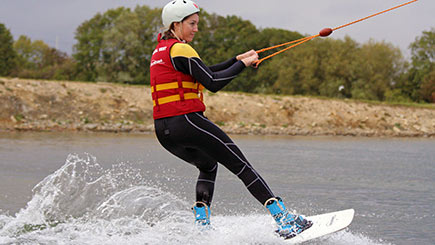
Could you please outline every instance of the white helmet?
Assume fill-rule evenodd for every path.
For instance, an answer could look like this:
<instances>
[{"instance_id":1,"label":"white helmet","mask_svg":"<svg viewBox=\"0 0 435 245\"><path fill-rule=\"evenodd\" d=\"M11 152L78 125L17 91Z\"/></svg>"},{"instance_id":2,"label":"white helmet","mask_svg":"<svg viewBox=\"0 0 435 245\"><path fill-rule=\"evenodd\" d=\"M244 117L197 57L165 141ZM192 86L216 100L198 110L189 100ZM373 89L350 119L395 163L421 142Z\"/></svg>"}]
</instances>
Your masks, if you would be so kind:
<instances>
[{"instance_id":1,"label":"white helmet","mask_svg":"<svg viewBox=\"0 0 435 245\"><path fill-rule=\"evenodd\" d=\"M169 30L170 26L173 22L181 22L184 18L200 11L200 10L197 4L190 0L174 0L165 5L163 9L162 14L162 19L164 27L164 31Z\"/></svg>"}]
</instances>

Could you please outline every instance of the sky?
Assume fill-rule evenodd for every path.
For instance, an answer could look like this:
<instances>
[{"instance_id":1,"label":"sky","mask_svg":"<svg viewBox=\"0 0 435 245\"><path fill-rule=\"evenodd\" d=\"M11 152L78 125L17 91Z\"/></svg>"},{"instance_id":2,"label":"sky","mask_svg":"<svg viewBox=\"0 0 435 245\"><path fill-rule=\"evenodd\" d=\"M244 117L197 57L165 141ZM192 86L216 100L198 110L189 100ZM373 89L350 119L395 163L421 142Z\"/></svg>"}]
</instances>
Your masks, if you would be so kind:
<instances>
[{"instance_id":1,"label":"sky","mask_svg":"<svg viewBox=\"0 0 435 245\"><path fill-rule=\"evenodd\" d=\"M296 31L302 34L312 35L316 34L325 27L333 28L409 1L409 0L291 0L197 0L196 3L203 9L209 13L215 13L222 16L235 15L250 21L258 28L265 28L270 27ZM15 40L21 35L25 35L34 40L42 40L51 46L71 54L73 45L77 42L74 38L76 28L85 21L90 19L98 13L103 13L108 10L122 6L132 8L138 5L146 5L153 8L164 6L170 0L0 0L0 22L6 25L13 35ZM385 41L401 49L406 59L410 57L409 45L414 42L416 37L421 36L423 31L428 31L435 27L435 0L419 0L417 2L336 31L327 38L343 39L346 35L360 43L364 43L371 39L375 41Z\"/></svg>"}]
</instances>

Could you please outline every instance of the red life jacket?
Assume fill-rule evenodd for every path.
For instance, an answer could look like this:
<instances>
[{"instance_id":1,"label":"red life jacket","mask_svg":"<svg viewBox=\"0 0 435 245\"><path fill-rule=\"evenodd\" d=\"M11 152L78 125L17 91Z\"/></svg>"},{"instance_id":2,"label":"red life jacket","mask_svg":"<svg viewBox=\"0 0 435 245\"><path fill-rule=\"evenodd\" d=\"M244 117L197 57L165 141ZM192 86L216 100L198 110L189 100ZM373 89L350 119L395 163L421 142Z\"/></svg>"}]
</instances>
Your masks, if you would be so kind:
<instances>
[{"instance_id":1,"label":"red life jacket","mask_svg":"<svg viewBox=\"0 0 435 245\"><path fill-rule=\"evenodd\" d=\"M161 40L161 35L158 36L158 44L151 57L150 72L150 76L151 90L153 102L153 118L156 119L181 115L193 112L205 111L205 106L202 100L202 85L191 76L176 70L173 65L170 56L171 47L176 43L182 43L175 39Z\"/></svg>"}]
</instances>

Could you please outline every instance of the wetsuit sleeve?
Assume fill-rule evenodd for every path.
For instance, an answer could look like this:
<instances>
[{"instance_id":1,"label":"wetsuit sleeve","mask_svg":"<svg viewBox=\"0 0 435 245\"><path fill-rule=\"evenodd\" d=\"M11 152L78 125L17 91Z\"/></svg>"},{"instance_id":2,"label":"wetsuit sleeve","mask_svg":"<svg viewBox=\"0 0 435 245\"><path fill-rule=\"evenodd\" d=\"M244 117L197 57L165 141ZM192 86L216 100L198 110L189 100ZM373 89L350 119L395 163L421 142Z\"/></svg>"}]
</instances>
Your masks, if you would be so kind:
<instances>
[{"instance_id":1,"label":"wetsuit sleeve","mask_svg":"<svg viewBox=\"0 0 435 245\"><path fill-rule=\"evenodd\" d=\"M223 70L228 68L239 60L236 59L236 57L234 57L230 59L221 63L215 65L209 66L210 70L212 70L214 72Z\"/></svg>"},{"instance_id":2,"label":"wetsuit sleeve","mask_svg":"<svg viewBox=\"0 0 435 245\"><path fill-rule=\"evenodd\" d=\"M172 46L170 53L173 64L176 70L183 72L183 73L191 75L198 81L208 90L212 92L216 92L220 90L224 87L242 71L245 67L244 63L234 58L220 64L211 67L212 69L204 64L195 50L190 45L182 43L177 43Z\"/></svg>"}]
</instances>

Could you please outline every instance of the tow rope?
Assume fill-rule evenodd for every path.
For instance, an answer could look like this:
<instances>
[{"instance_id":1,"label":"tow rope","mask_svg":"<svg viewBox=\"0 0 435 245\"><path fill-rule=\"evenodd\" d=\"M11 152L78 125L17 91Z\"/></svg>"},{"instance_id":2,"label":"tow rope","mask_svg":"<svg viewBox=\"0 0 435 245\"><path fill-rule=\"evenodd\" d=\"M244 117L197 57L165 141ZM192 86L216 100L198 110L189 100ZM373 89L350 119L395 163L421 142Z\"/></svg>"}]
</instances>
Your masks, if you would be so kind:
<instances>
[{"instance_id":1,"label":"tow rope","mask_svg":"<svg viewBox=\"0 0 435 245\"><path fill-rule=\"evenodd\" d=\"M407 2L394 7L388 9L371 15L351 22L331 29L332 28L325 28L321 30L318 34L311 36L284 43L269 47L261 49L256 51L257 53L261 53L270 50L284 46L292 44L294 45L292 45L283 49L258 60L258 61L254 63L254 67L258 67L263 61L272 57L288 50L313 39L320 36L324 37L328 36L334 31L354 24L368 19L376 16L393 10L410 4L419 1L417 0L413 0L408 2Z\"/></svg>"}]
</instances>

